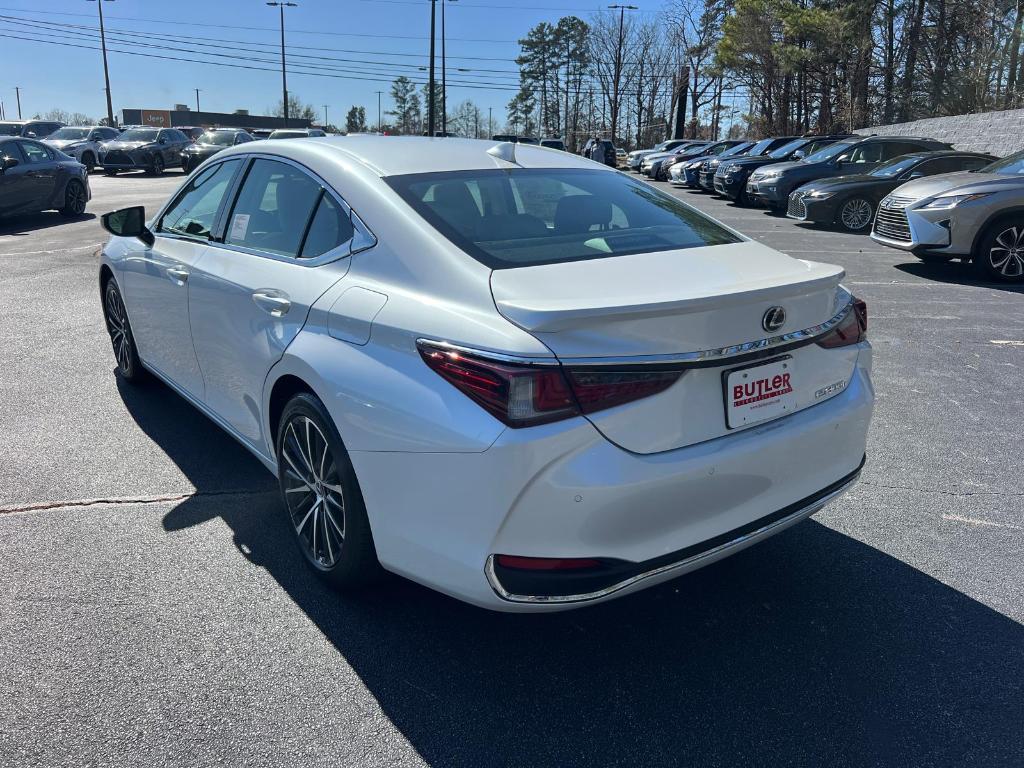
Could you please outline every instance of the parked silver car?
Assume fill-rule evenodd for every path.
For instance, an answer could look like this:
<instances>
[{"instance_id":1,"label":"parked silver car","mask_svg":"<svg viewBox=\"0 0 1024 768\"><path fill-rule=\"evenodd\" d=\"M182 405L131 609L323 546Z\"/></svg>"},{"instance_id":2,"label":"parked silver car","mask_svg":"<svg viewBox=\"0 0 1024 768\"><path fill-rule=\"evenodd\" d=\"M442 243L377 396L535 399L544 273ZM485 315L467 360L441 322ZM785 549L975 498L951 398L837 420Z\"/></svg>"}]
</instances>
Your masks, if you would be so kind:
<instances>
[{"instance_id":1,"label":"parked silver car","mask_svg":"<svg viewBox=\"0 0 1024 768\"><path fill-rule=\"evenodd\" d=\"M85 165L89 173L96 167L101 149L101 143L116 139L121 132L116 128L104 126L69 126L60 128L45 138L43 142L49 146L60 151Z\"/></svg>"},{"instance_id":2,"label":"parked silver car","mask_svg":"<svg viewBox=\"0 0 1024 768\"><path fill-rule=\"evenodd\" d=\"M871 237L879 243L911 252L923 261L948 261L956 257L972 261L983 277L1017 282L1024 281L1024 150L995 162L977 171L954 173L914 180L899 187L881 201L875 219Z\"/></svg>"}]
</instances>

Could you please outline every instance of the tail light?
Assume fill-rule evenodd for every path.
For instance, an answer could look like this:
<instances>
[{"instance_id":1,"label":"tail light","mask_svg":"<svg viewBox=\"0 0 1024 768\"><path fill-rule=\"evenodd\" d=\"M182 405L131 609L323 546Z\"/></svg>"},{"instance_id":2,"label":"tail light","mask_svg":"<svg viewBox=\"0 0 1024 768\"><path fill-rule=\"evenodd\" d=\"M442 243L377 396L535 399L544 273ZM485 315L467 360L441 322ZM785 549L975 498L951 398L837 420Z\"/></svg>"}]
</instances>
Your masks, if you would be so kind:
<instances>
[{"instance_id":1,"label":"tail light","mask_svg":"<svg viewBox=\"0 0 1024 768\"><path fill-rule=\"evenodd\" d=\"M614 371L599 371L565 368L557 364L547 365L518 364L489 358L481 354L468 354L421 340L417 345L421 356L430 368L505 424L515 428L528 427L592 413L653 395L668 388L682 375L681 371L618 370Z\"/></svg>"},{"instance_id":2,"label":"tail light","mask_svg":"<svg viewBox=\"0 0 1024 768\"><path fill-rule=\"evenodd\" d=\"M867 310L866 303L858 298L854 298L852 311L847 314L840 324L827 334L817 340L819 346L830 349L852 345L865 340L867 328Z\"/></svg>"}]
</instances>

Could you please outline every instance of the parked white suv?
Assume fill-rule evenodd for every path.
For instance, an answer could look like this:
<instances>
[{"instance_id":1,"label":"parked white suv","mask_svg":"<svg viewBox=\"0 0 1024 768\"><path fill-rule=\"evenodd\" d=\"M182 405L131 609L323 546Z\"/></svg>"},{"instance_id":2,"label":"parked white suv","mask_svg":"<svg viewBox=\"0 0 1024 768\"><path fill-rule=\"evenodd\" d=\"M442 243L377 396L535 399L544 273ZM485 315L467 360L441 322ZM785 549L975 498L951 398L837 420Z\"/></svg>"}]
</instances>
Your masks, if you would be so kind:
<instances>
[{"instance_id":1,"label":"parked white suv","mask_svg":"<svg viewBox=\"0 0 1024 768\"><path fill-rule=\"evenodd\" d=\"M44 143L72 157L86 166L87 171L91 172L96 166L100 153L100 144L113 139L119 135L120 131L115 128L104 126L67 126L58 129L43 140Z\"/></svg>"}]
</instances>

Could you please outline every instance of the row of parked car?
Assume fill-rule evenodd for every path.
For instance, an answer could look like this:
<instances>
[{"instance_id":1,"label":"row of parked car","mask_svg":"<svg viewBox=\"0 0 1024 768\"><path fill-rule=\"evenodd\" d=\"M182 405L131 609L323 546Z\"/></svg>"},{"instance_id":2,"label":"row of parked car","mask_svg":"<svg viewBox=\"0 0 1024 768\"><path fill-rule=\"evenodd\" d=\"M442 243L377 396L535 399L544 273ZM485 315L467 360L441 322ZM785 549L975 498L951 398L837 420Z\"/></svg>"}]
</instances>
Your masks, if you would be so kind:
<instances>
[{"instance_id":1,"label":"row of parked car","mask_svg":"<svg viewBox=\"0 0 1024 768\"><path fill-rule=\"evenodd\" d=\"M56 126L45 121L0 122L0 217L55 209L67 217L81 216L91 196L88 174L98 166L108 175L130 170L141 170L158 176L170 167L180 167L187 173L222 149L262 138L281 139L327 135L319 129L284 129L262 132L261 136L242 129L162 128L131 126L121 129L105 126ZM50 128L54 129L42 137L38 134Z\"/></svg>"},{"instance_id":2,"label":"row of parked car","mask_svg":"<svg viewBox=\"0 0 1024 768\"><path fill-rule=\"evenodd\" d=\"M956 150L948 144L925 137L839 135L767 137L759 141L734 140L718 141L674 140L629 154L626 166L657 181L723 196L740 205L760 205L799 221L834 226L853 233L869 233L876 242L910 252L925 262L971 261L983 277L1016 282L1024 280L1024 151L999 159L990 154Z\"/></svg>"}]
</instances>

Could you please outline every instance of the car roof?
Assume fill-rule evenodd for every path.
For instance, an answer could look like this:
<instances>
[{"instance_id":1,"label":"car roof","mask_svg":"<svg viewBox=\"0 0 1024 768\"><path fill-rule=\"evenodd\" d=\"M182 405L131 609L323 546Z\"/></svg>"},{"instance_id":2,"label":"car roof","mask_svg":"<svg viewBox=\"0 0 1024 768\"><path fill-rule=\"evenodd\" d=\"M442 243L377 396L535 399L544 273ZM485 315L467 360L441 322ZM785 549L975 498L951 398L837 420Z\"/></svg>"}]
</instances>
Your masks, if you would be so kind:
<instances>
[{"instance_id":1,"label":"car roof","mask_svg":"<svg viewBox=\"0 0 1024 768\"><path fill-rule=\"evenodd\" d=\"M324 159L352 159L381 176L437 172L507 168L509 164L486 152L502 143L491 140L466 139L450 137L388 136L358 135L318 137L275 143L272 149L259 150L299 160L307 156L309 149L315 148ZM538 145L516 143L515 148L516 164L522 167L600 169L615 173L614 169L577 156Z\"/></svg>"}]
</instances>

